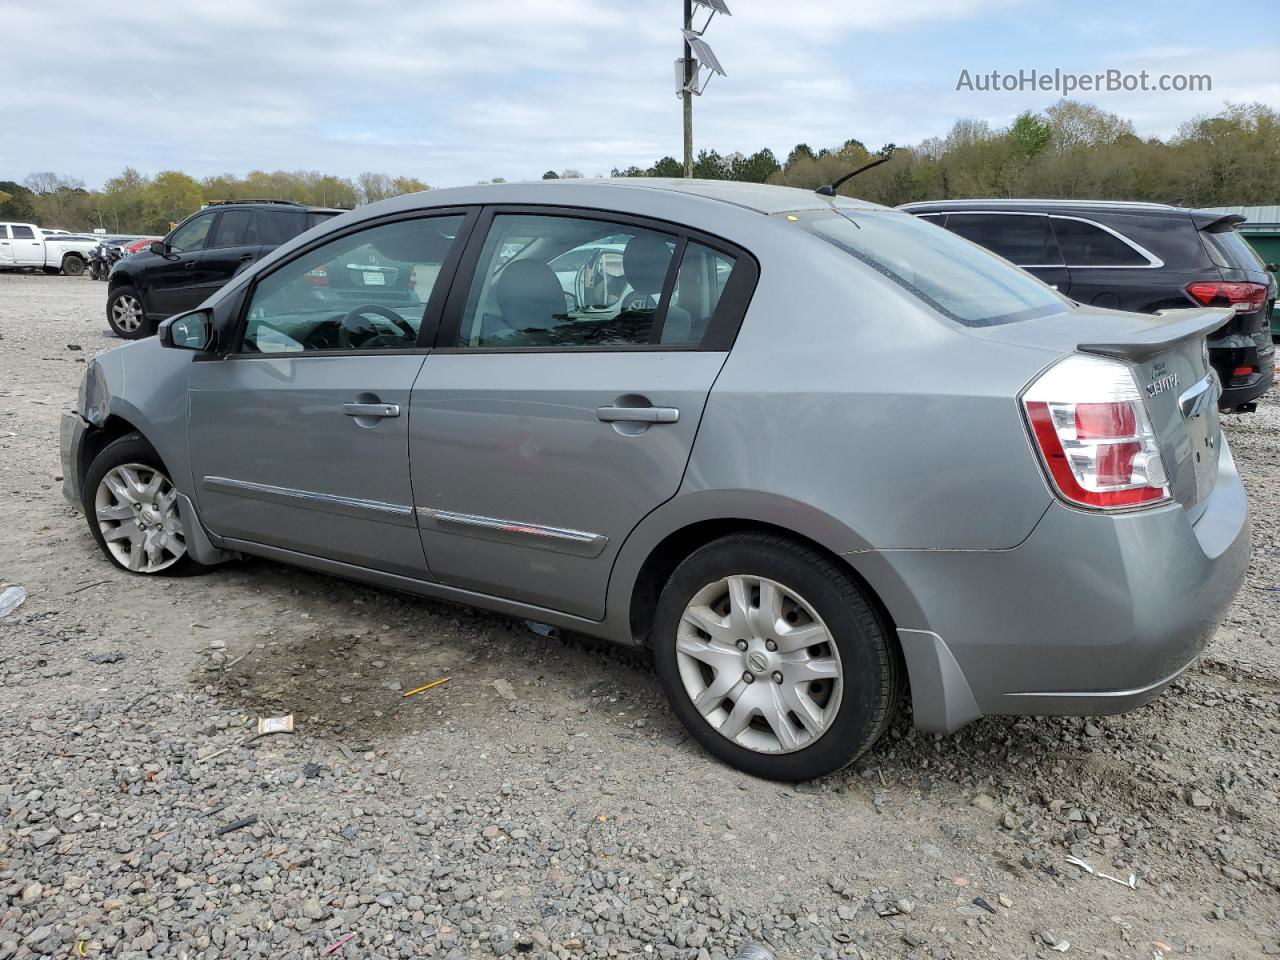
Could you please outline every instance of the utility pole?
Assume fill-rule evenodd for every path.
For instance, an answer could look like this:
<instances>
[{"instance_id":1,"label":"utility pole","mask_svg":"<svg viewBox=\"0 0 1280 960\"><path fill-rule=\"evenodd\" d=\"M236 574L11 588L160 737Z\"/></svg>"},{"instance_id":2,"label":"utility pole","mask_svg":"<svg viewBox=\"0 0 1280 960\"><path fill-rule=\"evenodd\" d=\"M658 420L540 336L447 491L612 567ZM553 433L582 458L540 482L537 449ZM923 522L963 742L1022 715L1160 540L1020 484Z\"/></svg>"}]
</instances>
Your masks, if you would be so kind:
<instances>
[{"instance_id":1,"label":"utility pole","mask_svg":"<svg viewBox=\"0 0 1280 960\"><path fill-rule=\"evenodd\" d=\"M692 14L693 0L683 0L683 24L684 88L682 93L683 107L683 128L684 174L686 178L693 178L693 131L692 127L694 71L693 53L688 38L689 33L692 29Z\"/></svg>"}]
</instances>

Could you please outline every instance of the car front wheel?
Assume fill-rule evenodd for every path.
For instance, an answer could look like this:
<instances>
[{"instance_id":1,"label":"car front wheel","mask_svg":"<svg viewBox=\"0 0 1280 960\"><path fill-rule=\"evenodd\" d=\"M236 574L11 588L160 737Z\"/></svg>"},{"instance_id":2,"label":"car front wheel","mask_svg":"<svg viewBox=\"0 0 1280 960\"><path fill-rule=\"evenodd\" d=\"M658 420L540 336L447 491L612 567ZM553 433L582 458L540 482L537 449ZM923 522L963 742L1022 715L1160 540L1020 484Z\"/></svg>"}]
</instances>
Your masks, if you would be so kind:
<instances>
[{"instance_id":1,"label":"car front wheel","mask_svg":"<svg viewBox=\"0 0 1280 960\"><path fill-rule=\"evenodd\" d=\"M84 508L92 535L107 557L119 567L132 573L173 575L193 572L200 567L187 553L185 531L178 507L178 494L160 458L140 434L131 433L110 443L95 457L86 475L84 487Z\"/></svg>"},{"instance_id":2,"label":"car front wheel","mask_svg":"<svg viewBox=\"0 0 1280 960\"><path fill-rule=\"evenodd\" d=\"M82 257L75 255L67 255L62 262L62 271L67 276L76 277L80 276L84 273L86 266L86 262Z\"/></svg>"},{"instance_id":3,"label":"car front wheel","mask_svg":"<svg viewBox=\"0 0 1280 960\"><path fill-rule=\"evenodd\" d=\"M150 322L146 315L140 296L136 290L129 286L120 286L109 294L106 309L107 320L113 331L123 339L138 339L148 336L152 332Z\"/></svg>"},{"instance_id":4,"label":"car front wheel","mask_svg":"<svg viewBox=\"0 0 1280 960\"><path fill-rule=\"evenodd\" d=\"M900 662L883 619L857 582L828 557L801 544L769 534L743 534L723 538L698 549L674 570L660 597L655 620L654 645L656 670L673 709L698 742L718 758L752 775L784 781L810 780L841 768L863 754L884 731L893 715L900 688Z\"/></svg>"}]
</instances>

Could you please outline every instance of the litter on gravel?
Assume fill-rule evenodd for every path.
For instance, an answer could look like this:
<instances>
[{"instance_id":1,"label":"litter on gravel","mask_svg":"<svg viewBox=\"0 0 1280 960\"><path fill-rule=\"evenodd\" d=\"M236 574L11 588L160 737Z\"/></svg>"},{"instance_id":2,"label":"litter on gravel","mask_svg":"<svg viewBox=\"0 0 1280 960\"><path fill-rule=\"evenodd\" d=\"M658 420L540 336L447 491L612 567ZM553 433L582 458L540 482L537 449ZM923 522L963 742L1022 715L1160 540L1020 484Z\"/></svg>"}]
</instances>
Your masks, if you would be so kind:
<instances>
[{"instance_id":1,"label":"litter on gravel","mask_svg":"<svg viewBox=\"0 0 1280 960\"><path fill-rule=\"evenodd\" d=\"M20 586L10 586L0 593L0 618L6 617L20 607L25 601L28 595L26 589Z\"/></svg>"}]
</instances>

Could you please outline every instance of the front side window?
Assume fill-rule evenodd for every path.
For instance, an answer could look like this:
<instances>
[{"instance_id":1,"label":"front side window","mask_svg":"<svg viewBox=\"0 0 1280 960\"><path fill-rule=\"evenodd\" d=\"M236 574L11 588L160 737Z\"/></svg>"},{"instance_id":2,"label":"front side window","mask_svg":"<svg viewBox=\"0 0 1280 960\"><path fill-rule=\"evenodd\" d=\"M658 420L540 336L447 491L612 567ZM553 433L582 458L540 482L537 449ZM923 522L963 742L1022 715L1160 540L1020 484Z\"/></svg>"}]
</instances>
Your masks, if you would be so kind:
<instances>
[{"instance_id":1,"label":"front side window","mask_svg":"<svg viewBox=\"0 0 1280 960\"><path fill-rule=\"evenodd\" d=\"M204 248L211 227L215 218L215 214L206 214L197 217L180 226L171 237L168 244L171 253L186 253L198 251Z\"/></svg>"},{"instance_id":2,"label":"front side window","mask_svg":"<svg viewBox=\"0 0 1280 960\"><path fill-rule=\"evenodd\" d=\"M496 216L485 241L461 319L456 347L621 347L659 343L662 297L679 238L662 232L586 218L514 214Z\"/></svg>"},{"instance_id":3,"label":"front side window","mask_svg":"<svg viewBox=\"0 0 1280 960\"><path fill-rule=\"evenodd\" d=\"M253 290L240 352L273 354L317 351L406 349L414 346L435 282L463 224L463 215L452 215L383 223L333 240L306 253L262 279Z\"/></svg>"},{"instance_id":4,"label":"front side window","mask_svg":"<svg viewBox=\"0 0 1280 960\"><path fill-rule=\"evenodd\" d=\"M959 235L990 250L1020 266L1046 266L1061 265L1062 258L1049 225L1047 216L1018 214L951 214L946 220L946 228Z\"/></svg>"},{"instance_id":5,"label":"front side window","mask_svg":"<svg viewBox=\"0 0 1280 960\"><path fill-rule=\"evenodd\" d=\"M213 249L259 244L254 214L252 210L230 210L222 213L211 237L208 242L208 248Z\"/></svg>"},{"instance_id":6,"label":"front side window","mask_svg":"<svg viewBox=\"0 0 1280 960\"><path fill-rule=\"evenodd\" d=\"M895 211L855 210L844 213L829 211L792 215L811 233L871 267L947 317L966 326L989 326L1065 312L1072 306L1068 300L1032 276L978 246L964 241L947 230L938 230L908 214Z\"/></svg>"},{"instance_id":7,"label":"front side window","mask_svg":"<svg viewBox=\"0 0 1280 960\"><path fill-rule=\"evenodd\" d=\"M9 239L9 234L7 225L0 225L0 240L5 240Z\"/></svg>"},{"instance_id":8,"label":"front side window","mask_svg":"<svg viewBox=\"0 0 1280 960\"><path fill-rule=\"evenodd\" d=\"M34 233L30 227L18 225L11 226L13 239L34 239Z\"/></svg>"},{"instance_id":9,"label":"front side window","mask_svg":"<svg viewBox=\"0 0 1280 960\"><path fill-rule=\"evenodd\" d=\"M1140 252L1120 238L1095 224L1076 219L1054 216L1051 221L1067 267L1144 267L1150 265L1150 261Z\"/></svg>"}]
</instances>

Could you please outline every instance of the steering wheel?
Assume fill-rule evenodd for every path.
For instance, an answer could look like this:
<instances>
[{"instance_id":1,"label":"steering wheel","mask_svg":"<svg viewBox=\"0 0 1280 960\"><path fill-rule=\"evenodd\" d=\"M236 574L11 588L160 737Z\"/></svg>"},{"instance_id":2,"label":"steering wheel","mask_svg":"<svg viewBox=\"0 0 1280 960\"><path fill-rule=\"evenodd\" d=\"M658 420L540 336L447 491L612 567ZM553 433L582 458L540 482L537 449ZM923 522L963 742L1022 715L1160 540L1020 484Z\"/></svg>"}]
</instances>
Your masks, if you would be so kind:
<instances>
[{"instance_id":1,"label":"steering wheel","mask_svg":"<svg viewBox=\"0 0 1280 960\"><path fill-rule=\"evenodd\" d=\"M401 335L410 341L416 340L417 332L403 317L386 307L376 304L363 304L351 310L338 322L338 339L341 349L358 349L359 345L352 342L352 333L364 332L356 322L357 318L366 317L386 321L395 327ZM377 335L376 330L370 335Z\"/></svg>"}]
</instances>

